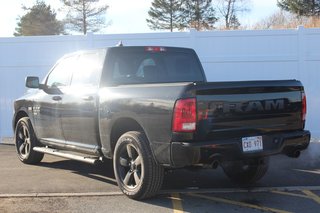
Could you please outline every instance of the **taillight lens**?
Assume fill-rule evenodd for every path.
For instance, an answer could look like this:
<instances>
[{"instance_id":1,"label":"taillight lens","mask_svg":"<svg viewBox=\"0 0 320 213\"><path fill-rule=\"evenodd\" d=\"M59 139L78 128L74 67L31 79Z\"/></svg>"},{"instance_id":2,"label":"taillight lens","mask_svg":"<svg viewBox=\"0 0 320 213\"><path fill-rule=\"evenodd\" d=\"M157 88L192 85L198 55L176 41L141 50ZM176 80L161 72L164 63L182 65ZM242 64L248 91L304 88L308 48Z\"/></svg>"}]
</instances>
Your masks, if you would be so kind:
<instances>
[{"instance_id":1,"label":"taillight lens","mask_svg":"<svg viewBox=\"0 0 320 213\"><path fill-rule=\"evenodd\" d=\"M306 120L307 106L306 100L306 96L304 92L302 92L302 120L305 121Z\"/></svg>"},{"instance_id":2,"label":"taillight lens","mask_svg":"<svg viewBox=\"0 0 320 213\"><path fill-rule=\"evenodd\" d=\"M173 116L172 131L177 132L192 132L196 130L196 99L194 98L189 98L187 99L182 99L178 100L175 104Z\"/></svg>"}]
</instances>

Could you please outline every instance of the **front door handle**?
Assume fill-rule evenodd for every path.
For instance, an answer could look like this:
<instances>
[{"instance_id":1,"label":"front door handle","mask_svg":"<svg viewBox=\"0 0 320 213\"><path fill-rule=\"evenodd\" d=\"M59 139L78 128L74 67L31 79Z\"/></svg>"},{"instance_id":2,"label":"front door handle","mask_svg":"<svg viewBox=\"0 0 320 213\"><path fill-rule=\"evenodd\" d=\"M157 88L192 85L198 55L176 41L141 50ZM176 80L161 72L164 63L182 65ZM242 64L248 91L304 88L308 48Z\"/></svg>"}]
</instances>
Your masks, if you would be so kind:
<instances>
[{"instance_id":1,"label":"front door handle","mask_svg":"<svg viewBox=\"0 0 320 213\"><path fill-rule=\"evenodd\" d=\"M85 101L91 101L95 98L92 96L84 96L81 98Z\"/></svg>"},{"instance_id":2,"label":"front door handle","mask_svg":"<svg viewBox=\"0 0 320 213\"><path fill-rule=\"evenodd\" d=\"M52 100L57 101L63 100L62 99L62 97L60 96L54 96L53 95Z\"/></svg>"}]
</instances>

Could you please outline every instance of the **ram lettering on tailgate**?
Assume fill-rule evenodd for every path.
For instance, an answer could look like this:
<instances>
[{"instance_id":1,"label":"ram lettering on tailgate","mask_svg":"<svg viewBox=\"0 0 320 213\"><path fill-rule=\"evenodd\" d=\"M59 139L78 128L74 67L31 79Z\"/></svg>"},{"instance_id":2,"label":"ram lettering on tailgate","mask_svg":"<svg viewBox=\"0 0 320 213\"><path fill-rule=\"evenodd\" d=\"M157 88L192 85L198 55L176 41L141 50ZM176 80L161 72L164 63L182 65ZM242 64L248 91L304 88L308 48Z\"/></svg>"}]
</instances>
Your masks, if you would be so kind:
<instances>
[{"instance_id":1,"label":"ram lettering on tailgate","mask_svg":"<svg viewBox=\"0 0 320 213\"><path fill-rule=\"evenodd\" d=\"M234 112L244 112L261 111L259 112L268 111L280 111L284 109L285 107L285 100L283 99L276 99L272 100L268 100L262 101L255 100L257 101L241 102L230 102L232 103L226 102L211 102L208 107L209 111L209 112L213 112L217 111L225 113Z\"/></svg>"}]
</instances>

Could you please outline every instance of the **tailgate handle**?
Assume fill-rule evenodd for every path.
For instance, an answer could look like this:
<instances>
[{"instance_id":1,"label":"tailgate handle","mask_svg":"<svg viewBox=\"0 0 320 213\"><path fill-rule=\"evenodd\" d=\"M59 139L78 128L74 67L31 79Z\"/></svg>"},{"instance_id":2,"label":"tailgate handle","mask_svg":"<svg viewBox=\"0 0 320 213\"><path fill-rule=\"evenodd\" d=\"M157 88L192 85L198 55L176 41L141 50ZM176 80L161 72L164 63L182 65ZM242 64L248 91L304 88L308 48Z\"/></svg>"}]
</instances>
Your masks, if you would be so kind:
<instances>
[{"instance_id":1,"label":"tailgate handle","mask_svg":"<svg viewBox=\"0 0 320 213\"><path fill-rule=\"evenodd\" d=\"M62 99L62 97L60 96L54 96L53 95L52 100L57 101L63 100Z\"/></svg>"}]
</instances>

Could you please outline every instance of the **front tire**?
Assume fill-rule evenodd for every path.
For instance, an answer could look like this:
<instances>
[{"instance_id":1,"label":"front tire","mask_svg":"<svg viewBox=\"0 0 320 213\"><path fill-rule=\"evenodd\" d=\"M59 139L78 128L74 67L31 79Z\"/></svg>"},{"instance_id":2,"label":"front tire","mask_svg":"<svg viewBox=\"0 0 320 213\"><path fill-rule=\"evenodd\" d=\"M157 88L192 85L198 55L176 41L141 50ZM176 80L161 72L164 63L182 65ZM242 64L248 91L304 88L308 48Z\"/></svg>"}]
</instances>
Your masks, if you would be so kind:
<instances>
[{"instance_id":1,"label":"front tire","mask_svg":"<svg viewBox=\"0 0 320 213\"><path fill-rule=\"evenodd\" d=\"M133 199L139 200L151 197L155 195L160 189L162 184L164 174L164 170L162 166L158 165L155 161L150 148L149 143L146 137L143 133L135 131L131 131L124 134L119 138L115 147L113 160L114 170L115 176L119 187L124 194Z\"/></svg>"},{"instance_id":2,"label":"front tire","mask_svg":"<svg viewBox=\"0 0 320 213\"><path fill-rule=\"evenodd\" d=\"M252 159L248 161L237 161L223 162L221 165L223 169L225 174L234 182L238 184L249 185L250 185L256 182L262 178L266 173L268 169L269 165L269 158L268 157L264 158Z\"/></svg>"},{"instance_id":3,"label":"front tire","mask_svg":"<svg viewBox=\"0 0 320 213\"><path fill-rule=\"evenodd\" d=\"M27 117L22 117L18 122L16 126L15 133L15 143L18 156L19 160L24 163L27 164L36 164L40 162L43 158L44 154L42 153L36 152L32 149L37 146L40 146L38 141L36 137L31 123L29 118Z\"/></svg>"}]
</instances>

